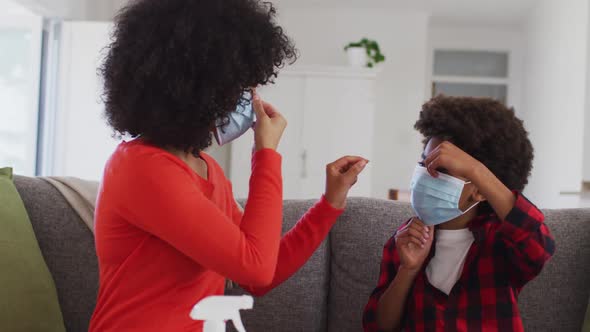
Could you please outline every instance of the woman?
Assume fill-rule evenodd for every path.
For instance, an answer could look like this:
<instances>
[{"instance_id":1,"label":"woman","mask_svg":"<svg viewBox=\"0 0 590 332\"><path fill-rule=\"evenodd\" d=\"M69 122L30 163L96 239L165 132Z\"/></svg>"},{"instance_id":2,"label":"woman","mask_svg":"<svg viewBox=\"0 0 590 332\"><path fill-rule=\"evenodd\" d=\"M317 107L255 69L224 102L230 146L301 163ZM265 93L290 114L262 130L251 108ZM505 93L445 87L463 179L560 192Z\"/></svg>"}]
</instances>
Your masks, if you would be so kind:
<instances>
[{"instance_id":1,"label":"woman","mask_svg":"<svg viewBox=\"0 0 590 332\"><path fill-rule=\"evenodd\" d=\"M122 10L117 18L113 39L103 69L107 120L117 133L134 137L134 141L121 143L107 163L96 209L96 242L100 271L100 287L97 304L90 326L90 331L200 331L203 324L189 320L191 306L208 296L224 294L225 280L233 280L255 295L262 295L287 279L303 265L326 236L345 206L348 191L368 161L358 157L345 157L327 167L327 187L325 196L301 218L296 226L281 239L282 201L281 156L275 151L287 123L281 114L254 94L253 103L257 118L249 197L243 212L233 199L231 185L216 162L202 151L211 144L212 131L219 120L225 120L250 88L271 82L283 62L295 59L295 50L281 28L274 23L275 10L272 5L254 0L138 0Z\"/></svg>"}]
</instances>

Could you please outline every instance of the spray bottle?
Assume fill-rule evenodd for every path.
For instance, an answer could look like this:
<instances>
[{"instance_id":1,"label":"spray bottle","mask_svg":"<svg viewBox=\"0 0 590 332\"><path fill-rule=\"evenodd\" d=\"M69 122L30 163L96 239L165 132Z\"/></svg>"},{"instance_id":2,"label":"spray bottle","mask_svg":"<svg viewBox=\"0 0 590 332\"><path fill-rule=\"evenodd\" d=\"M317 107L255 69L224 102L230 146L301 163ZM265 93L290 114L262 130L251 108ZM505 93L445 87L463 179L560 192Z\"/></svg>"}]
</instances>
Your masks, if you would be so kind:
<instances>
[{"instance_id":1,"label":"spray bottle","mask_svg":"<svg viewBox=\"0 0 590 332\"><path fill-rule=\"evenodd\" d=\"M226 321L231 320L238 332L246 332L242 322L239 310L253 309L253 298L250 296L212 296L203 299L194 306L190 314L191 319L196 320L204 320L204 325L203 332L226 332Z\"/></svg>"}]
</instances>

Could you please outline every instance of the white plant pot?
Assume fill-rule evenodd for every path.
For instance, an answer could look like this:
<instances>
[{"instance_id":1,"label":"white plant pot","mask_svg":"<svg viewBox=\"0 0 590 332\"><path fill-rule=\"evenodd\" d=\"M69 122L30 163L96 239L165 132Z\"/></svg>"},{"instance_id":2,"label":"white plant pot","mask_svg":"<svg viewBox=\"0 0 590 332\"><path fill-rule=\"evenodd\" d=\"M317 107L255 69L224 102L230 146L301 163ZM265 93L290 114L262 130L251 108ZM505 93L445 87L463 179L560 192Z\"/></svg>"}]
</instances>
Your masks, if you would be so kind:
<instances>
[{"instance_id":1,"label":"white plant pot","mask_svg":"<svg viewBox=\"0 0 590 332\"><path fill-rule=\"evenodd\" d=\"M361 47L350 47L352 48L348 48L347 52L349 65L353 66L354 67L366 67L368 58L366 52L365 48Z\"/></svg>"}]
</instances>

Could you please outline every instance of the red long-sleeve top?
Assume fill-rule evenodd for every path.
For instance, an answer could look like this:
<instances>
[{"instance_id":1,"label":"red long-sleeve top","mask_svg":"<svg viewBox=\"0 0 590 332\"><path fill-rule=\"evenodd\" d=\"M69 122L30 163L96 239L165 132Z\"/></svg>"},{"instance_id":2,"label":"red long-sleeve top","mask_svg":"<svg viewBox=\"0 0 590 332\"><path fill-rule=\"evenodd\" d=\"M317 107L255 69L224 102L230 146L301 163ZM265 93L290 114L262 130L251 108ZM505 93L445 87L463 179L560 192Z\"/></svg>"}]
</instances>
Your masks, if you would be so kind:
<instances>
[{"instance_id":1,"label":"red long-sleeve top","mask_svg":"<svg viewBox=\"0 0 590 332\"><path fill-rule=\"evenodd\" d=\"M181 160L173 155L140 139L120 145L107 163L97 203L95 233L100 275L100 286L97 303L90 325L90 331L202 331L202 322L191 321L189 314L194 304L207 296L224 294L225 279L230 279L255 295L262 295L286 280L302 266L324 239L342 211L334 208L322 197L281 240L282 203L281 156L273 150L260 150L253 155L249 197L243 212L234 200L231 185L216 162L205 154L201 154L208 167L208 179L201 178Z\"/></svg>"}]
</instances>

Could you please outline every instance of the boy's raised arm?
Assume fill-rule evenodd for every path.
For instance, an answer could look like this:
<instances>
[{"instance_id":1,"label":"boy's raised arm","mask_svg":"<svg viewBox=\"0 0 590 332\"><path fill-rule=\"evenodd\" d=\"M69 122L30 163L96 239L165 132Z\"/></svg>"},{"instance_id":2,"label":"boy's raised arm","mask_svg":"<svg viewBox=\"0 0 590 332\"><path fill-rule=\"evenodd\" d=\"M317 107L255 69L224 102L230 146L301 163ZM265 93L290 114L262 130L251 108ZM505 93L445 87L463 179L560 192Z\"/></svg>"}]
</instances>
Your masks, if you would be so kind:
<instances>
[{"instance_id":1,"label":"boy's raised arm","mask_svg":"<svg viewBox=\"0 0 590 332\"><path fill-rule=\"evenodd\" d=\"M486 166L453 144L447 141L442 143L438 146L427 156L423 162L431 175L436 177L438 173L437 169L443 168L458 176L468 179L477 187L479 191L491 205L500 219L504 220L514 206L515 198L511 190L504 185Z\"/></svg>"},{"instance_id":2,"label":"boy's raised arm","mask_svg":"<svg viewBox=\"0 0 590 332\"><path fill-rule=\"evenodd\" d=\"M498 237L506 251L505 255L511 263L512 269L509 271L513 285L520 288L539 274L545 264L553 254L555 250L555 245L554 240L547 226L544 222L544 216L541 211L521 194L516 194L513 208L504 219L497 231Z\"/></svg>"}]
</instances>

